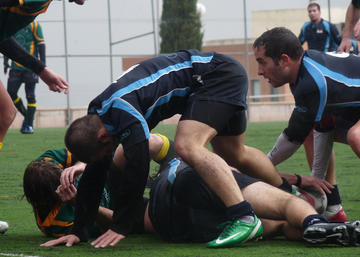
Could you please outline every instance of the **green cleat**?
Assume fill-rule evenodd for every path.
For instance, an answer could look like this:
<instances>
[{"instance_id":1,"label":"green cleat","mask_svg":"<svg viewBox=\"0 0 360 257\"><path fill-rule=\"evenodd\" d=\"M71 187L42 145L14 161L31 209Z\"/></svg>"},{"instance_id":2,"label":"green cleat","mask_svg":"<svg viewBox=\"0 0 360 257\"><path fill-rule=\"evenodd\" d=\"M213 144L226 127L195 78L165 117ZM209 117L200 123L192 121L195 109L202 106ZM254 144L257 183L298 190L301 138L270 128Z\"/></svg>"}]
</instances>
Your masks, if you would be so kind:
<instances>
[{"instance_id":1,"label":"green cleat","mask_svg":"<svg viewBox=\"0 0 360 257\"><path fill-rule=\"evenodd\" d=\"M254 239L261 237L263 232L263 228L260 220L259 220L255 214L253 223L248 223L237 219L228 223L225 227L223 231L218 238L214 240L207 243L207 247L212 248L231 247L242 244L249 240Z\"/></svg>"}]
</instances>

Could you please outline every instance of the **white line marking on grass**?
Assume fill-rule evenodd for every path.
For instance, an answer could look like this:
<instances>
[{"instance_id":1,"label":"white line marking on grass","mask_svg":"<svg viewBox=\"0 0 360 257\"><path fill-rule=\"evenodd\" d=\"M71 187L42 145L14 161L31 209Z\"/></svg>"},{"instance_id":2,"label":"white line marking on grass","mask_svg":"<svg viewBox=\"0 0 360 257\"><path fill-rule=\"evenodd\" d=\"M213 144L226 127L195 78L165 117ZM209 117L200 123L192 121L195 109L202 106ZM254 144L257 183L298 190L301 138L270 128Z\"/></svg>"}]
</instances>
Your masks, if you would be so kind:
<instances>
[{"instance_id":1,"label":"white line marking on grass","mask_svg":"<svg viewBox=\"0 0 360 257\"><path fill-rule=\"evenodd\" d=\"M42 257L40 256L28 255L20 254L6 253L0 253L0 256L10 256L14 257L12 256L23 257Z\"/></svg>"}]
</instances>

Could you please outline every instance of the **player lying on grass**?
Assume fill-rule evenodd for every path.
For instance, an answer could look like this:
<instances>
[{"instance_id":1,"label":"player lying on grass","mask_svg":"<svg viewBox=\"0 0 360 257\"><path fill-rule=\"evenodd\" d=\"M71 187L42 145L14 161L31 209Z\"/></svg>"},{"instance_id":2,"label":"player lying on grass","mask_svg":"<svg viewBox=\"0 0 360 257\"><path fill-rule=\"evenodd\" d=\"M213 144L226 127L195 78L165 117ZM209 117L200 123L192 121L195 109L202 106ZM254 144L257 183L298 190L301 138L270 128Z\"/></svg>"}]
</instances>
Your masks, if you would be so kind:
<instances>
[{"instance_id":1,"label":"player lying on grass","mask_svg":"<svg viewBox=\"0 0 360 257\"><path fill-rule=\"evenodd\" d=\"M195 171L179 158L174 158L169 162L161 166L160 171L150 192L150 200L145 199L134 214L137 222L135 232L142 230L146 232L159 233L165 240L173 242L205 242L216 239L223 229L220 225L226 221L226 208L221 201L200 178ZM326 219L320 215L306 202L281 190L240 173L233 171L233 174L247 201L251 203L257 216L261 217L263 228L260 232L253 235L248 239L254 239L261 236L268 237L283 235L292 240L299 240L304 239L313 243L337 243L345 245L352 245L359 244L359 237L360 233L359 222L345 223L327 223ZM63 244L70 246L81 241L74 233L60 238L49 241L41 246L52 246ZM163 141L153 134L150 139L150 156L156 156L163 147ZM114 159L115 165L120 168L124 166L124 159L122 147L118 147ZM63 181L72 182L73 172L66 172ZM99 243L102 238L100 237L91 244L96 247L105 247Z\"/></svg>"},{"instance_id":2,"label":"player lying on grass","mask_svg":"<svg viewBox=\"0 0 360 257\"><path fill-rule=\"evenodd\" d=\"M28 165L24 174L23 184L25 197L34 209L35 219L38 227L45 235L53 237L60 237L69 233L73 227L75 210L75 198L79 181L85 168L86 164L78 161L67 149L59 149L57 150L49 150ZM108 185L106 184L102 194L98 211L95 222L90 230L91 237L95 237L106 231L110 226L113 213L111 209L111 199ZM150 154L151 158L161 164L168 161L168 158L174 157L173 143L165 136L158 134L151 134L150 141L154 147ZM61 184L65 184L69 186L65 189ZM156 152L156 156L151 154ZM149 179L149 183L153 182Z\"/></svg>"}]
</instances>

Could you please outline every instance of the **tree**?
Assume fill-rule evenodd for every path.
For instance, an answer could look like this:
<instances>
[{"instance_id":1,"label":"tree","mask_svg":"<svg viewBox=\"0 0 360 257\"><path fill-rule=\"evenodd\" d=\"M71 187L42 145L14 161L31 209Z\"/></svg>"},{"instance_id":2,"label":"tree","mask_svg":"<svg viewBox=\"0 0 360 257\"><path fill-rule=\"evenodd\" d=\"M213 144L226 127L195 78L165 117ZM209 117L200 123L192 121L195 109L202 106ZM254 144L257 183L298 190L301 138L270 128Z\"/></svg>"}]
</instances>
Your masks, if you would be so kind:
<instances>
[{"instance_id":1,"label":"tree","mask_svg":"<svg viewBox=\"0 0 360 257\"><path fill-rule=\"evenodd\" d=\"M160 27L161 44L160 49L161 53L169 53L183 49L196 49L201 50L202 46L203 33L201 31L201 26L200 13L198 13L196 8L197 0L163 0L163 9Z\"/></svg>"}]
</instances>

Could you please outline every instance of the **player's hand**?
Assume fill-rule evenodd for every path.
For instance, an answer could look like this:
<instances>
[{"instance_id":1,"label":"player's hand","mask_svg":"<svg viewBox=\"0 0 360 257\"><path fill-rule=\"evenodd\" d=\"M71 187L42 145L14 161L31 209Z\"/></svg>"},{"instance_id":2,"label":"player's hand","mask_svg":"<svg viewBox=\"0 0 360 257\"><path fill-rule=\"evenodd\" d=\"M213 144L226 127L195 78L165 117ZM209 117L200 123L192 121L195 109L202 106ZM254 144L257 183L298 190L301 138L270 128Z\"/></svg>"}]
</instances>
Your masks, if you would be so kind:
<instances>
[{"instance_id":1,"label":"player's hand","mask_svg":"<svg viewBox=\"0 0 360 257\"><path fill-rule=\"evenodd\" d=\"M61 185L66 188L73 184L78 176L84 172L86 165L86 163L80 162L79 162L74 165L63 170L61 174L60 181Z\"/></svg>"},{"instance_id":2,"label":"player's hand","mask_svg":"<svg viewBox=\"0 0 360 257\"><path fill-rule=\"evenodd\" d=\"M75 199L77 192L77 191L76 187L72 184L68 187L66 187L66 188L61 185L60 184L56 190L57 195L58 195L62 202L67 202Z\"/></svg>"},{"instance_id":3,"label":"player's hand","mask_svg":"<svg viewBox=\"0 0 360 257\"><path fill-rule=\"evenodd\" d=\"M125 238L125 236L121 234L119 234L109 229L109 230L99 237L94 241L90 244L96 248L104 248L108 246L108 245L113 246L114 246L121 240Z\"/></svg>"},{"instance_id":4,"label":"player's hand","mask_svg":"<svg viewBox=\"0 0 360 257\"><path fill-rule=\"evenodd\" d=\"M337 52L345 52L349 53L352 46L350 38L343 38L341 42L339 48L338 46Z\"/></svg>"},{"instance_id":5,"label":"player's hand","mask_svg":"<svg viewBox=\"0 0 360 257\"><path fill-rule=\"evenodd\" d=\"M75 235L74 234L71 234L64 236L57 239L51 240L47 242L40 245L40 246L47 247L59 245L63 245L64 244L68 247L70 247L76 244L80 243L80 239Z\"/></svg>"},{"instance_id":6,"label":"player's hand","mask_svg":"<svg viewBox=\"0 0 360 257\"><path fill-rule=\"evenodd\" d=\"M332 192L329 190L334 188L335 187L328 182L322 179L311 176L301 176L302 180L301 187L306 188L310 187L315 189L321 193L321 194L325 194L325 192L330 193Z\"/></svg>"},{"instance_id":7,"label":"player's hand","mask_svg":"<svg viewBox=\"0 0 360 257\"><path fill-rule=\"evenodd\" d=\"M49 88L51 91L60 92L64 91L65 94L67 94L69 89L69 84L59 75L53 72L50 68L46 67L45 67L43 71L39 74L40 78L49 86Z\"/></svg>"}]
</instances>

